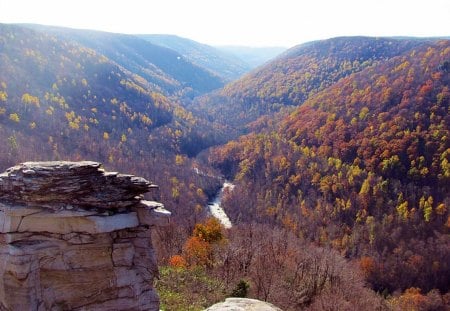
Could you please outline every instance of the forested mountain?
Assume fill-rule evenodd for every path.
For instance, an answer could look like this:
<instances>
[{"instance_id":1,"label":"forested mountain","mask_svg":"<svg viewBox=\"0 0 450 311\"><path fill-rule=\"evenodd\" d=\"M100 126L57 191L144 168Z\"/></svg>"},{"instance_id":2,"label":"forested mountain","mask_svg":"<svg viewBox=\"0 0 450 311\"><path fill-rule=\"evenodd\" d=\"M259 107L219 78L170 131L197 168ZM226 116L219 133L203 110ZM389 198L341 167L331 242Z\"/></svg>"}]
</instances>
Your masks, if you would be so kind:
<instances>
[{"instance_id":1,"label":"forested mountain","mask_svg":"<svg viewBox=\"0 0 450 311\"><path fill-rule=\"evenodd\" d=\"M196 173L194 169L200 166L185 155L193 148L201 148L203 139L207 139L211 131L202 128L204 124L175 101L170 100L154 85L141 76L128 70L98 51L51 34L18 26L0 24L0 171L22 161L45 160L93 160L101 162L110 169L138 174L162 184L161 195L167 205L175 214L184 213L184 219L188 222L195 218L194 207L206 204L208 191L213 192L219 181ZM196 144L192 148L188 142L195 138ZM203 171L208 172L207 167L199 168Z\"/></svg>"},{"instance_id":2,"label":"forested mountain","mask_svg":"<svg viewBox=\"0 0 450 311\"><path fill-rule=\"evenodd\" d=\"M288 104L304 103L279 123L261 133L253 133L215 149L210 155L210 161L236 181L236 188L226 199L227 211L235 222L258 219L262 222L276 223L322 246L327 245L339 250L346 258L357 258L366 278L375 290L387 293L419 287L424 293L437 288L443 293L449 292L450 220L450 40L414 41L347 39L341 39L325 42L324 49L317 42L299 49L315 52L304 57L302 62L283 65L283 60L289 62L292 51L272 64L286 69L299 64L300 73L294 70L281 79L280 87L288 86L291 74L303 81L295 92L278 93L256 87L254 91L241 81L225 88L224 92L244 89L255 93L253 104L262 98L270 103L272 97ZM340 56L351 55L343 63L338 57L305 66L306 59L319 57L335 46L339 46ZM350 43L354 48L356 40L366 48L345 49ZM310 67L314 74L307 79L303 67ZM262 79L259 86L277 86ZM262 68L259 73L269 72L269 68ZM238 92L239 97L246 92Z\"/></svg>"},{"instance_id":3,"label":"forested mountain","mask_svg":"<svg viewBox=\"0 0 450 311\"><path fill-rule=\"evenodd\" d=\"M342 37L303 44L290 49L273 61L238 80L227 85L218 92L199 99L199 106L209 112L209 117L219 122L241 128L261 116L270 115L287 107L300 105L308 98L336 82L342 78L351 74L400 54L425 42L423 40L413 39L372 38L364 37Z\"/></svg>"},{"instance_id":4,"label":"forested mountain","mask_svg":"<svg viewBox=\"0 0 450 311\"><path fill-rule=\"evenodd\" d=\"M120 65L129 71L142 77L159 89L158 91L167 95L175 95L178 97L191 97L205 93L224 86L224 78L206 68L200 66L193 63L177 51L158 45L132 35L118 34L96 31L65 28L30 24L25 26L44 33L51 34L65 41L74 41L84 46L94 50Z\"/></svg>"},{"instance_id":5,"label":"forested mountain","mask_svg":"<svg viewBox=\"0 0 450 311\"><path fill-rule=\"evenodd\" d=\"M182 45L177 52L134 36L30 25L0 25L0 171L19 162L37 160L92 160L104 163L107 169L138 174L160 185L160 199L173 214L171 226L155 231L159 260L164 267L159 287L165 304L180 310L191 304L200 310L232 293L248 293L253 297L273 302L286 310L360 309L443 310L450 304L449 290L450 222L450 41L434 39L344 37L308 43L291 49L271 62L221 89L192 100L196 96L223 86L223 79L194 62L194 50ZM235 184L234 190L223 193L222 203L235 226L227 231L213 220L205 220L205 206L223 181L223 175ZM226 137L237 138L224 145L208 148L225 142ZM181 285L187 285L187 293L180 294ZM191 295L194 286L201 295Z\"/></svg>"},{"instance_id":6,"label":"forested mountain","mask_svg":"<svg viewBox=\"0 0 450 311\"><path fill-rule=\"evenodd\" d=\"M193 63L209 70L218 76L229 82L238 78L253 68L253 67L241 59L230 53L227 53L217 48L188 39L173 35L155 34L149 34L147 35L135 35L141 38L153 43L176 51Z\"/></svg>"}]
</instances>

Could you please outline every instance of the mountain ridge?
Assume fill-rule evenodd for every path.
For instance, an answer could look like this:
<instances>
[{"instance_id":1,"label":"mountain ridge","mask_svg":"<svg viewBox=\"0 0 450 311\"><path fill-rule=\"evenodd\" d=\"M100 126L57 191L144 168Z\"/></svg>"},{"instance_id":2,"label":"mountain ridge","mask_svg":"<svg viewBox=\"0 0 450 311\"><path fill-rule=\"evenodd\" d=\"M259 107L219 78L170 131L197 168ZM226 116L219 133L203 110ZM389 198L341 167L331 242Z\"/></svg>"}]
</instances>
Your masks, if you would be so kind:
<instances>
[{"instance_id":1,"label":"mountain ridge","mask_svg":"<svg viewBox=\"0 0 450 311\"><path fill-rule=\"evenodd\" d=\"M213 150L208 158L237 184L235 189L224 203L224 208L234 221L260 218L262 222L277 223L321 245L329 245L340 250L347 258L365 258L371 265L366 277L375 290L390 292L415 287L427 291L437 288L444 293L449 291L446 276L450 268L448 264L440 265L440 272L434 275L425 262L442 262L450 253L448 234L449 227L450 129L449 109L450 99L450 40L432 40L403 52L399 55L376 63L341 79L313 95L278 122L260 132L254 132ZM423 260L412 265L407 264L412 258Z\"/></svg>"},{"instance_id":2,"label":"mountain ridge","mask_svg":"<svg viewBox=\"0 0 450 311\"><path fill-rule=\"evenodd\" d=\"M83 30L51 26L46 26L31 24L26 24L23 26L39 31L55 35L65 40L75 41L83 45L91 48L103 54L134 73L138 74L159 88L158 91L170 95L180 93L184 96L191 97L216 89L224 85L224 81L219 76L208 70L192 63L176 51L153 43L133 35L111 33L91 30Z\"/></svg>"},{"instance_id":3,"label":"mountain ridge","mask_svg":"<svg viewBox=\"0 0 450 311\"><path fill-rule=\"evenodd\" d=\"M246 62L231 54L222 51L209 45L203 44L190 39L180 37L175 35L153 34L138 34L137 37L141 38L153 43L169 48L178 52L195 64L208 69L217 75L223 77L228 82L234 80L250 70L252 69Z\"/></svg>"},{"instance_id":4,"label":"mountain ridge","mask_svg":"<svg viewBox=\"0 0 450 311\"><path fill-rule=\"evenodd\" d=\"M404 51L429 41L428 39L401 40L389 38L359 37L340 37L331 39L310 42L299 45L288 50L264 66L256 69L214 93L205 96L198 101L201 110L210 111L210 117L218 122L225 123L243 129L250 123L265 115L271 116L282 109L300 105L310 96L348 75L361 70L375 63L400 54Z\"/></svg>"}]
</instances>

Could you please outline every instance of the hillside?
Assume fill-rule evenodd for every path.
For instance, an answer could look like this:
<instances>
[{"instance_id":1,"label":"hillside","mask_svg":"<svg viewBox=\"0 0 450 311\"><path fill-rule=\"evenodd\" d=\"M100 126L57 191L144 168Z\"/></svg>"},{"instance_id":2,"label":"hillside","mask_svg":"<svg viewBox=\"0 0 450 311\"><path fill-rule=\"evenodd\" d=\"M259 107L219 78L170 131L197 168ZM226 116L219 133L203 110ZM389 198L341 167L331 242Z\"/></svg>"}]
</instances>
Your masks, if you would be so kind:
<instances>
[{"instance_id":1,"label":"hillside","mask_svg":"<svg viewBox=\"0 0 450 311\"><path fill-rule=\"evenodd\" d=\"M178 97L187 97L191 98L197 95L205 93L224 86L224 79L218 75L205 68L192 63L189 59L172 49L157 45L145 40L132 35L117 34L97 31L84 30L38 25L23 25L34 30L53 35L65 41L74 41L84 46L92 49L102 54L123 67L129 71L142 77L152 84L162 93L168 95L174 95Z\"/></svg>"},{"instance_id":2,"label":"hillside","mask_svg":"<svg viewBox=\"0 0 450 311\"><path fill-rule=\"evenodd\" d=\"M328 60L328 67L319 62L316 68L333 68L333 74L327 79L305 84L305 92L298 92L292 103L300 103L304 94L308 97L303 104L279 123L261 133L250 134L211 152L210 161L235 180L236 186L224 204L233 221L249 221L257 218L262 222L276 223L318 244L338 249L345 257L356 259L375 291L389 293L410 288L420 288L424 293L437 288L443 293L449 292L450 266L447 259L450 255L449 229L450 181L450 89L450 41L446 40L432 42L381 40L374 57L361 49L352 49L341 56L356 51L352 58L363 59L364 63L347 61L348 71L338 71L343 62ZM282 60L289 61L294 50L274 63L285 69ZM315 57L320 57L320 51L326 55L333 44L326 50L315 50ZM348 39L352 46L363 39ZM300 48L310 51L317 43ZM224 92L235 88L241 81L226 88ZM257 88L253 92L267 94L264 90ZM298 77L305 77L302 70ZM370 39L365 46L374 43ZM269 71L263 67L260 72ZM320 69L314 76L320 76ZM357 72L348 76L349 71ZM371 65L363 65L367 60Z\"/></svg>"},{"instance_id":3,"label":"hillside","mask_svg":"<svg viewBox=\"0 0 450 311\"><path fill-rule=\"evenodd\" d=\"M194 137L196 141L194 148L202 148L202 139L208 139L209 131L202 128L204 124L179 105L168 99L159 89L142 77L129 71L103 54L73 41L69 41L50 34L14 25L0 25L0 144L0 171L22 161L55 160L78 160L83 159L99 161L112 170L118 170L131 173L138 173L148 179L160 181L162 196L167 206L184 221L189 222L195 217L194 208L207 202L208 196L218 187L218 180L196 174L194 168L200 165L186 156L187 148L191 148L189 141ZM207 172L209 168L205 167L200 170Z\"/></svg>"},{"instance_id":4,"label":"hillside","mask_svg":"<svg viewBox=\"0 0 450 311\"><path fill-rule=\"evenodd\" d=\"M224 52L217 48L188 39L173 35L153 34L149 34L147 35L136 35L136 36L152 43L158 45L171 49L179 53L191 62L212 72L216 75L223 78L223 80L229 82L238 78L253 68L244 61L232 54Z\"/></svg>"},{"instance_id":5,"label":"hillside","mask_svg":"<svg viewBox=\"0 0 450 311\"><path fill-rule=\"evenodd\" d=\"M246 126L251 122L264 115L271 115L283 109L292 106L299 106L310 97L336 82L342 78L385 60L401 54L406 51L423 43L424 40L357 37L342 37L312 42L293 47L274 60L234 82L227 85L219 91L200 99L198 103L201 109L209 112L209 116L219 122L241 128Z\"/></svg>"}]
</instances>

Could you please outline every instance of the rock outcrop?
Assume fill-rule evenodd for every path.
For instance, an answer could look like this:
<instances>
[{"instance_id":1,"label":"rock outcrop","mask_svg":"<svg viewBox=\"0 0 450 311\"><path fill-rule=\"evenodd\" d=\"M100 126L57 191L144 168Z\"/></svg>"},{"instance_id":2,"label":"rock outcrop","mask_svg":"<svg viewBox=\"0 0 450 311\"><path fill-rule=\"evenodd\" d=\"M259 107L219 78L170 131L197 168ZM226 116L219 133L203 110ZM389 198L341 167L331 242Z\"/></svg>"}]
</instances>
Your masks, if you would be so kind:
<instances>
[{"instance_id":1,"label":"rock outcrop","mask_svg":"<svg viewBox=\"0 0 450 311\"><path fill-rule=\"evenodd\" d=\"M151 243L150 226L168 224L170 214L159 202L143 200L143 194L157 187L143 178L104 171L98 162L27 162L11 168L0 176L0 310L159 310L159 299L152 283L158 272L154 251Z\"/></svg>"},{"instance_id":2,"label":"rock outcrop","mask_svg":"<svg viewBox=\"0 0 450 311\"><path fill-rule=\"evenodd\" d=\"M212 306L204 311L282 311L282 310L270 304L259 300L246 298L227 298L224 302L218 303Z\"/></svg>"}]
</instances>

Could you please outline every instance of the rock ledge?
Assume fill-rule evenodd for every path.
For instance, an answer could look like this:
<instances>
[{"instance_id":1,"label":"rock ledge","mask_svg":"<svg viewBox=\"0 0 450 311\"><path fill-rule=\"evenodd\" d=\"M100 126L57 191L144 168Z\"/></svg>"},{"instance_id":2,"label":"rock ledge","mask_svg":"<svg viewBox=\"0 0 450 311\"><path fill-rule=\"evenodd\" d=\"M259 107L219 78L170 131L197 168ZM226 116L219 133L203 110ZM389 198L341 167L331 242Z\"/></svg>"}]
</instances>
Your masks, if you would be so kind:
<instances>
[{"instance_id":1,"label":"rock ledge","mask_svg":"<svg viewBox=\"0 0 450 311\"><path fill-rule=\"evenodd\" d=\"M254 299L244 298L227 298L224 302L218 303L212 306L204 311L283 311L269 303Z\"/></svg>"},{"instance_id":2,"label":"rock ledge","mask_svg":"<svg viewBox=\"0 0 450 311\"><path fill-rule=\"evenodd\" d=\"M168 224L170 215L161 203L143 200L143 194L158 187L143 178L114 172L105 172L97 162L54 162L26 162L13 167L0 175L0 310L159 310L159 299L152 282L158 274L156 259L151 241L150 227Z\"/></svg>"}]
</instances>

